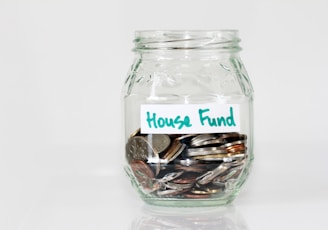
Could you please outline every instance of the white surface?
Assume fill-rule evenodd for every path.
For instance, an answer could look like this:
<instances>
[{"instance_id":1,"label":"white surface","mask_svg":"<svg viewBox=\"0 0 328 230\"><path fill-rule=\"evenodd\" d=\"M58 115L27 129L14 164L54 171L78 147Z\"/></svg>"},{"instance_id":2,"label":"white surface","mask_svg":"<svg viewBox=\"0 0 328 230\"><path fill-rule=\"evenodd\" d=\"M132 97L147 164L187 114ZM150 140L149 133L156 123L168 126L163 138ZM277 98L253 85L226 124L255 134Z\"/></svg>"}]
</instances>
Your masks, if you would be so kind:
<instances>
[{"instance_id":1,"label":"white surface","mask_svg":"<svg viewBox=\"0 0 328 230\"><path fill-rule=\"evenodd\" d=\"M324 0L302 1L213 1L193 1L181 0L153 1L149 0L129 1L75 1L41 1L37 0L17 1L2 0L0 4L0 229L8 230L69 229L157 229L194 229L206 222L208 229L327 229L326 216L328 207L327 126L328 111L326 107L328 95L327 87L328 15L328 2ZM133 57L132 50L133 31L139 29L218 29L239 29L243 48L241 55L255 90L255 158L253 171L242 192L232 206L197 210L173 210L149 208L142 203L132 188L122 169L124 159L121 124L120 91Z\"/></svg>"}]
</instances>

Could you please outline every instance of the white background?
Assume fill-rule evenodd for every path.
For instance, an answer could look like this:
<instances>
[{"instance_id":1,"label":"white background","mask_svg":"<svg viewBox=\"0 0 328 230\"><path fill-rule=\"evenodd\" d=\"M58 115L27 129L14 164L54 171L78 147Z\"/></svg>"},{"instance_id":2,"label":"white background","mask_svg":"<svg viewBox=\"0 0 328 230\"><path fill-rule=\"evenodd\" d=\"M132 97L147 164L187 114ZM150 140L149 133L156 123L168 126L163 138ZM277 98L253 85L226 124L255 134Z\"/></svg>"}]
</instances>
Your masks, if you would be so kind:
<instances>
[{"instance_id":1,"label":"white background","mask_svg":"<svg viewBox=\"0 0 328 230\"><path fill-rule=\"evenodd\" d=\"M124 158L122 134L121 88L133 58L132 48L135 30L148 29L236 29L240 31L242 51L241 55L255 90L255 160L252 173L241 194L227 210L217 209L201 209L209 225L217 221L217 226L203 229L327 229L326 217L328 209L328 160L327 141L328 115L327 104L328 2L324 0L270 0L230 1L210 0L197 1L187 0L122 0L66 0L0 0L0 229L6 230L19 229L156 229L144 227L149 220L156 222L159 229L165 229L163 223L180 224L176 229L202 229L189 220L201 214L185 211L168 210L171 215L149 213L132 188L123 170Z\"/></svg>"}]
</instances>

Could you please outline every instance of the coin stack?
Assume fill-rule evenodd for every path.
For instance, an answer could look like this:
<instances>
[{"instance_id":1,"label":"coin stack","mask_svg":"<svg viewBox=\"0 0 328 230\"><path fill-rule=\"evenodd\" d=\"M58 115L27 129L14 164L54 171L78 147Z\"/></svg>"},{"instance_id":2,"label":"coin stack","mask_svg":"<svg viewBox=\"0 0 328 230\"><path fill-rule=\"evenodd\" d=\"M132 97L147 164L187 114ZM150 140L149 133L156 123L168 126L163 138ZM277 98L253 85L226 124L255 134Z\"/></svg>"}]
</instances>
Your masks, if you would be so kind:
<instances>
[{"instance_id":1,"label":"coin stack","mask_svg":"<svg viewBox=\"0 0 328 230\"><path fill-rule=\"evenodd\" d=\"M144 192L151 194L156 197L164 197L187 198L191 199L208 198L222 195L229 190L233 189L247 162L247 136L236 132L228 133L192 134L180 135L174 134L142 134L139 129L129 137L126 146L126 158L138 183Z\"/></svg>"}]
</instances>

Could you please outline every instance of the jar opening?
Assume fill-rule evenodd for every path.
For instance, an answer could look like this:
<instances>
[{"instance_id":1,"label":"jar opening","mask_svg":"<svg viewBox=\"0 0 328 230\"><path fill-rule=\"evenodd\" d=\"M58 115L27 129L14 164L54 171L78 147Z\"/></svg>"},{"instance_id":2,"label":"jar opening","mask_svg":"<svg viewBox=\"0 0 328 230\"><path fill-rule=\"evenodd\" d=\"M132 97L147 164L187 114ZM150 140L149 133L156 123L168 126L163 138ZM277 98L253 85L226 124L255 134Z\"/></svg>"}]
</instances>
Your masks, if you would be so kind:
<instances>
[{"instance_id":1,"label":"jar opening","mask_svg":"<svg viewBox=\"0 0 328 230\"><path fill-rule=\"evenodd\" d=\"M171 50L182 49L187 50L194 49L203 50L218 49L236 52L240 50L238 43L240 42L240 38L238 36L238 30L166 30L162 31L150 30L146 30L142 31L135 31L135 46L134 51L159 50Z\"/></svg>"}]
</instances>

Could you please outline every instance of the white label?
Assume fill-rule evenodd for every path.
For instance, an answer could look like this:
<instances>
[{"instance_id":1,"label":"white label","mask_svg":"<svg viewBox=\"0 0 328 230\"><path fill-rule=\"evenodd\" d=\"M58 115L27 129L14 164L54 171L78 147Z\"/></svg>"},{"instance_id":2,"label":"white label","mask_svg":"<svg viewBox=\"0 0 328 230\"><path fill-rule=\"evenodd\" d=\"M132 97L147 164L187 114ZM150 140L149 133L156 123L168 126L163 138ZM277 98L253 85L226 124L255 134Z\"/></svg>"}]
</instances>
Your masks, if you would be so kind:
<instances>
[{"instance_id":1,"label":"white label","mask_svg":"<svg viewBox=\"0 0 328 230\"><path fill-rule=\"evenodd\" d=\"M225 104L211 103L209 104L174 104L170 105L166 104L145 104L141 105L140 113L141 123L141 133L152 133L179 134L202 133L213 133L236 132L240 132L240 119L239 104Z\"/></svg>"}]
</instances>

